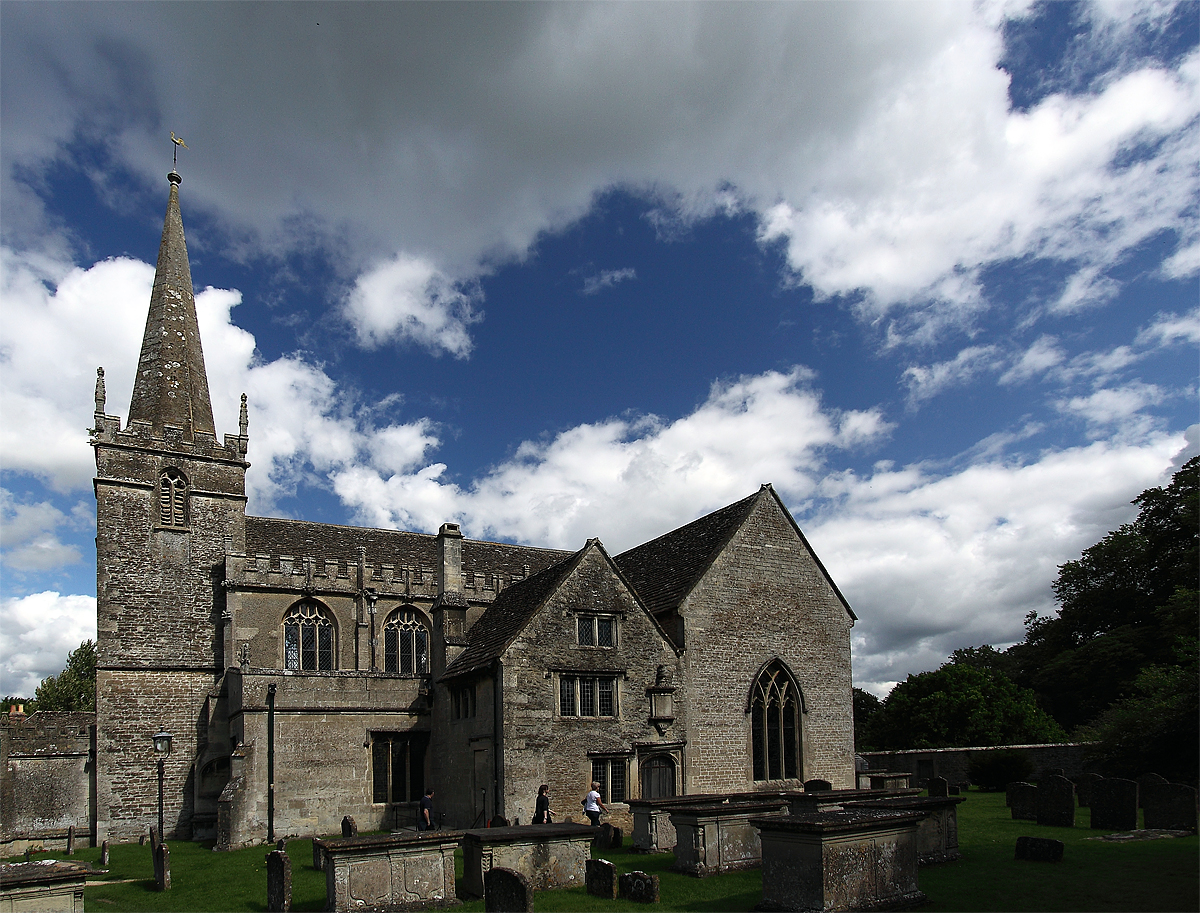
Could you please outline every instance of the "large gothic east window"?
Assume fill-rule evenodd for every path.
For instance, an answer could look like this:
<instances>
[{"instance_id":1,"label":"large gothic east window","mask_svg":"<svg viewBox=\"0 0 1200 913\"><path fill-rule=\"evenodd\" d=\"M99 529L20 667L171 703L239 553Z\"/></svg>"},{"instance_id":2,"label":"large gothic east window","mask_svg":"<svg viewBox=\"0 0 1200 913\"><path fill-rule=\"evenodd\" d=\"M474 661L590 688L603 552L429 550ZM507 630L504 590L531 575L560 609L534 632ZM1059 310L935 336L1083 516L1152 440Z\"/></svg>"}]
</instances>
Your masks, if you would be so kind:
<instances>
[{"instance_id":1,"label":"large gothic east window","mask_svg":"<svg viewBox=\"0 0 1200 913\"><path fill-rule=\"evenodd\" d=\"M765 668L753 685L750 702L754 780L759 781L800 778L800 712L802 708L799 688L785 666L776 659Z\"/></svg>"},{"instance_id":2,"label":"large gothic east window","mask_svg":"<svg viewBox=\"0 0 1200 913\"><path fill-rule=\"evenodd\" d=\"M286 669L298 671L332 671L336 665L336 634L334 626L326 610L315 601L306 600L293 606L284 618L284 665Z\"/></svg>"},{"instance_id":3,"label":"large gothic east window","mask_svg":"<svg viewBox=\"0 0 1200 913\"><path fill-rule=\"evenodd\" d=\"M415 610L402 608L390 614L384 628L384 672L408 675L423 674L429 672L429 634L420 616Z\"/></svg>"}]
</instances>

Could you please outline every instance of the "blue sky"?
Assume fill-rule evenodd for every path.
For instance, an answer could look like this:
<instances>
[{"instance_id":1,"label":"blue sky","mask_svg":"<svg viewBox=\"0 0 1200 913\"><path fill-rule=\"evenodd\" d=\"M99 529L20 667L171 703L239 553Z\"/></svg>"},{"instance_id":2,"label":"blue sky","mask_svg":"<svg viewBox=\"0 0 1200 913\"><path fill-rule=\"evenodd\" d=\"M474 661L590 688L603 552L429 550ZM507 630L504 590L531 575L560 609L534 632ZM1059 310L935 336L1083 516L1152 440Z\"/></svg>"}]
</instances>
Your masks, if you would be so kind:
<instances>
[{"instance_id":1,"label":"blue sky","mask_svg":"<svg viewBox=\"0 0 1200 913\"><path fill-rule=\"evenodd\" d=\"M880 694L908 674L935 667L956 647L1019 641L1028 612L1051 613L1055 569L1134 514L1130 499L1165 480L1198 448L1200 9L1195 3L647 4L32 4L0 3L0 239L3 261L0 338L0 691L28 693L95 629L93 461L87 441L96 366L107 369L108 411L126 416L167 194L172 131L183 138L181 200L219 434L236 430L238 395L250 400L251 512L427 531L455 519L473 536L575 549L597 535L614 554L773 482L860 617L853 640L855 682Z\"/></svg>"}]
</instances>

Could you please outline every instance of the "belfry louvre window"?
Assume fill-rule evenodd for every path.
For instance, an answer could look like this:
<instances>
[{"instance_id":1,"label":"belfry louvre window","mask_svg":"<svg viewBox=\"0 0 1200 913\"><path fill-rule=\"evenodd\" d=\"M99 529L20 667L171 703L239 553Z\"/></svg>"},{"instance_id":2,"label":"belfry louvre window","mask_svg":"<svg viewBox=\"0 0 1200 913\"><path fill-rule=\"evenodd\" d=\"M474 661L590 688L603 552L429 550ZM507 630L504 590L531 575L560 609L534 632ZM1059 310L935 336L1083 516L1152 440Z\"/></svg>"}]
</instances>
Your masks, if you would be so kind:
<instances>
[{"instance_id":1,"label":"belfry louvre window","mask_svg":"<svg viewBox=\"0 0 1200 913\"><path fill-rule=\"evenodd\" d=\"M582 646L594 646L608 648L614 647L616 642L616 627L615 620L612 616L580 615L577 619L577 643Z\"/></svg>"},{"instance_id":2,"label":"belfry louvre window","mask_svg":"<svg viewBox=\"0 0 1200 913\"><path fill-rule=\"evenodd\" d=\"M800 766L799 715L801 707L798 688L784 666L777 661L769 664L754 684L751 700L753 775L756 781L799 778Z\"/></svg>"},{"instance_id":3,"label":"belfry louvre window","mask_svg":"<svg viewBox=\"0 0 1200 913\"><path fill-rule=\"evenodd\" d=\"M284 618L284 665L286 669L297 671L332 671L335 667L335 632L333 624L325 610L315 601L307 600L294 605Z\"/></svg>"},{"instance_id":4,"label":"belfry louvre window","mask_svg":"<svg viewBox=\"0 0 1200 913\"><path fill-rule=\"evenodd\" d=\"M376 732L372 734L372 802L377 803L400 802L417 802L424 793L424 779L425 757L429 739L428 733L414 732L404 733Z\"/></svg>"},{"instance_id":5,"label":"belfry louvre window","mask_svg":"<svg viewBox=\"0 0 1200 913\"><path fill-rule=\"evenodd\" d=\"M423 674L429 672L429 634L416 610L401 608L390 615L384 627L384 671L408 675Z\"/></svg>"},{"instance_id":6,"label":"belfry louvre window","mask_svg":"<svg viewBox=\"0 0 1200 913\"><path fill-rule=\"evenodd\" d=\"M616 678L608 676L595 677L563 674L559 678L559 710L561 716L600 717L614 717L618 715Z\"/></svg>"},{"instance_id":7,"label":"belfry louvre window","mask_svg":"<svg viewBox=\"0 0 1200 913\"><path fill-rule=\"evenodd\" d=\"M179 470L173 467L167 469L160 475L159 488L159 522L160 526L183 527L188 525L187 508L187 480Z\"/></svg>"}]
</instances>

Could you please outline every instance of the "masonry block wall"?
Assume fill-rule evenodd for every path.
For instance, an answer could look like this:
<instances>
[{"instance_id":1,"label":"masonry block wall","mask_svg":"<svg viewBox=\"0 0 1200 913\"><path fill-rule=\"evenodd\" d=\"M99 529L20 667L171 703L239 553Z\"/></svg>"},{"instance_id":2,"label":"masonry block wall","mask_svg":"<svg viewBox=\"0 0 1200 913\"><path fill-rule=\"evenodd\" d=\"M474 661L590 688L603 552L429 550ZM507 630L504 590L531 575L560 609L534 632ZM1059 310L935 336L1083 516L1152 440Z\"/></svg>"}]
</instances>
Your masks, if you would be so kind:
<instances>
[{"instance_id":1,"label":"masonry block wall","mask_svg":"<svg viewBox=\"0 0 1200 913\"><path fill-rule=\"evenodd\" d=\"M69 828L75 828L76 840L87 841L92 832L91 780L93 769L94 714L85 712L43 712L25 718L0 713L0 855L16 855L33 845L55 850L65 845Z\"/></svg>"},{"instance_id":2,"label":"masonry block wall","mask_svg":"<svg viewBox=\"0 0 1200 913\"><path fill-rule=\"evenodd\" d=\"M685 763L687 793L748 790L754 787L748 704L751 686L762 666L776 657L788 665L804 694L805 710L802 716L802 777L787 786L798 786L801 779L822 778L839 788L854 787L850 641L851 617L809 548L772 496L759 498L751 514L682 605L680 612L685 625L684 699L689 707L703 711L692 715Z\"/></svg>"},{"instance_id":3,"label":"masonry block wall","mask_svg":"<svg viewBox=\"0 0 1200 913\"><path fill-rule=\"evenodd\" d=\"M1030 778L1035 782L1047 775L1049 771L1061 768L1067 777L1072 778L1093 770L1086 757L1092 743L1053 743L1049 744L931 749L918 749L901 751L861 752L872 770L907 772L913 775L913 785L923 787L935 776L944 778L954 785L964 786L970 784L969 770L972 759L1000 751L1021 751L1035 768Z\"/></svg>"},{"instance_id":4,"label":"masonry block wall","mask_svg":"<svg viewBox=\"0 0 1200 913\"><path fill-rule=\"evenodd\" d=\"M580 802L591 780L593 759L624 771L626 797L639 795L639 761L657 753L678 757L679 742L687 736L682 719L678 719L662 734L650 723L651 709L647 689L655 685L660 665L673 676L678 674L677 655L669 640L618 576L601 548L591 547L571 574L505 652L503 659L504 703L503 711L504 815L527 823L532 818L539 783L550 785L551 807L558 820L586 821ZM573 716L560 713L560 681L562 677L613 676L616 680L616 717ZM616 635L614 647L582 646L577 642L578 620L598 615L614 618ZM631 833L632 819L624 802L610 803L607 820Z\"/></svg>"}]
</instances>

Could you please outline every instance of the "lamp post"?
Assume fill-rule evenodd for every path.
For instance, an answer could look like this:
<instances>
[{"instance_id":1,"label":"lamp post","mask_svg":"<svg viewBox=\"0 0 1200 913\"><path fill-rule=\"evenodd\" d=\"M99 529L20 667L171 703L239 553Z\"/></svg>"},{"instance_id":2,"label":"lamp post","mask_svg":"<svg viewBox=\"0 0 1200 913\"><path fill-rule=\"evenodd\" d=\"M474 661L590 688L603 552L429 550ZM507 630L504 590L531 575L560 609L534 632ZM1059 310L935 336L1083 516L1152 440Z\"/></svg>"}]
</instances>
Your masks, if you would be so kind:
<instances>
[{"instance_id":1,"label":"lamp post","mask_svg":"<svg viewBox=\"0 0 1200 913\"><path fill-rule=\"evenodd\" d=\"M157 756L158 784L158 834L160 840L164 839L164 772L166 756L170 754L171 749L172 737L169 732L163 729L152 737L155 752Z\"/></svg>"}]
</instances>

